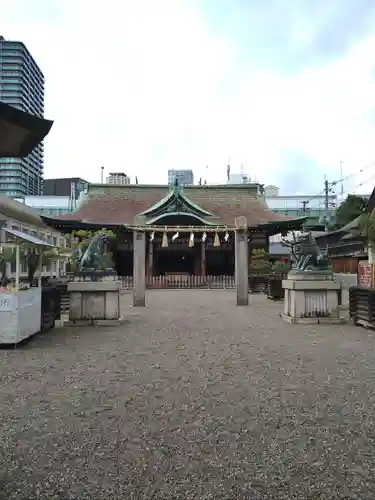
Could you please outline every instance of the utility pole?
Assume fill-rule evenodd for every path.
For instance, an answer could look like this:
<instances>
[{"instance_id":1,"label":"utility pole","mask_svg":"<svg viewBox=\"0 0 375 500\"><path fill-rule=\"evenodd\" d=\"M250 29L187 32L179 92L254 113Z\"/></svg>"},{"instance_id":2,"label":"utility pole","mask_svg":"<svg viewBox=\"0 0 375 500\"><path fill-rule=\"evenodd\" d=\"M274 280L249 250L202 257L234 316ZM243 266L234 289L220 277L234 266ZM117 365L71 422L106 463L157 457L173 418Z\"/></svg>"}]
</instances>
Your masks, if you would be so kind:
<instances>
[{"instance_id":1,"label":"utility pole","mask_svg":"<svg viewBox=\"0 0 375 500\"><path fill-rule=\"evenodd\" d=\"M325 179L324 186L325 206L325 231L328 231L329 213L329 184L327 179Z\"/></svg>"},{"instance_id":2,"label":"utility pole","mask_svg":"<svg viewBox=\"0 0 375 500\"><path fill-rule=\"evenodd\" d=\"M308 200L304 200L303 202L302 200L302 215L305 216L307 211L306 206L307 208L307 204L310 202Z\"/></svg>"}]
</instances>

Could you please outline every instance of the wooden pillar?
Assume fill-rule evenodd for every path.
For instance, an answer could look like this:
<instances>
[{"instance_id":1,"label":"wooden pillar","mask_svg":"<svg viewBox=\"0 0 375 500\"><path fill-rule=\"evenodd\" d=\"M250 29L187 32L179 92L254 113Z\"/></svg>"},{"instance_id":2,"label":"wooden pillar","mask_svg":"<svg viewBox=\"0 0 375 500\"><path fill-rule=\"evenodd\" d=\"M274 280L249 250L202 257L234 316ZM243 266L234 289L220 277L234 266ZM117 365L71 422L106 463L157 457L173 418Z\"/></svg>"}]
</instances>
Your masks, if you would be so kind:
<instances>
[{"instance_id":1,"label":"wooden pillar","mask_svg":"<svg viewBox=\"0 0 375 500\"><path fill-rule=\"evenodd\" d=\"M201 276L206 276L206 251L205 242L202 241L201 244Z\"/></svg>"},{"instance_id":2,"label":"wooden pillar","mask_svg":"<svg viewBox=\"0 0 375 500\"><path fill-rule=\"evenodd\" d=\"M153 272L154 254L154 243L152 240L150 243L149 241L148 254L147 273L148 276L153 276Z\"/></svg>"},{"instance_id":3,"label":"wooden pillar","mask_svg":"<svg viewBox=\"0 0 375 500\"><path fill-rule=\"evenodd\" d=\"M235 279L236 285L237 305L248 305L248 240L247 242L248 232L247 221L246 217L241 216L241 217L236 218L235 223L236 228L235 237Z\"/></svg>"}]
</instances>

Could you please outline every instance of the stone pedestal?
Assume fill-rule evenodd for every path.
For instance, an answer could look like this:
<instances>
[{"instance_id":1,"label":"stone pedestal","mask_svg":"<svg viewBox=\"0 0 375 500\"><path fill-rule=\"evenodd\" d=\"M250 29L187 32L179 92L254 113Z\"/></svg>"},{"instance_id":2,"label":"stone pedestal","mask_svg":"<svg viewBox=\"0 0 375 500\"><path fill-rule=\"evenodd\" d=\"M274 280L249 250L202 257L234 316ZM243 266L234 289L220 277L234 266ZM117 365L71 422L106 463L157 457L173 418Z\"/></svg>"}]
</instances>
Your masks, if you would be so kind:
<instances>
[{"instance_id":1,"label":"stone pedestal","mask_svg":"<svg viewBox=\"0 0 375 500\"><path fill-rule=\"evenodd\" d=\"M121 323L123 319L120 315L120 295L121 281L78 281L68 283L68 291L70 295L69 320L68 326L80 326L90 324L96 326L108 325Z\"/></svg>"},{"instance_id":2,"label":"stone pedestal","mask_svg":"<svg viewBox=\"0 0 375 500\"><path fill-rule=\"evenodd\" d=\"M340 318L339 303L339 296L341 285L333 280L333 274L328 271L298 271L292 270L288 275L287 279L283 281L283 287L285 291L283 319L290 323L321 324L328 323L342 323L344 320Z\"/></svg>"}]
</instances>

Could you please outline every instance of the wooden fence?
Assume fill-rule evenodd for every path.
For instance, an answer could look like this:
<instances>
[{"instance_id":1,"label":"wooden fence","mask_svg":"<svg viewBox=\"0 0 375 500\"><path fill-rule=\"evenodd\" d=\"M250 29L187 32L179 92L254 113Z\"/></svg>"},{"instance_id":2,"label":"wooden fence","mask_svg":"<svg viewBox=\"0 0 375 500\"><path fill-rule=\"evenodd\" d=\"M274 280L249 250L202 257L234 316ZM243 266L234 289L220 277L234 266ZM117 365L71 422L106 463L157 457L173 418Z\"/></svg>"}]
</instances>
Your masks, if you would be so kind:
<instances>
[{"instance_id":1,"label":"wooden fence","mask_svg":"<svg viewBox=\"0 0 375 500\"><path fill-rule=\"evenodd\" d=\"M207 276L172 275L168 276L146 276L146 285L147 289L235 289L235 277L230 275L224 276ZM254 293L259 292L267 293L269 274L255 274L249 276L249 290ZM121 281L121 289L128 290L133 289L134 278L131 276L108 276L103 279ZM66 285L71 280L80 281L84 281L88 278L83 277L71 276L67 275L59 279Z\"/></svg>"},{"instance_id":2,"label":"wooden fence","mask_svg":"<svg viewBox=\"0 0 375 500\"><path fill-rule=\"evenodd\" d=\"M235 276L188 276L174 275L172 276L150 276L146 277L146 285L147 289L235 289ZM266 293L268 284L269 276L267 275L251 275L249 278L249 290L253 293ZM118 277L122 284L121 289L133 289L133 277Z\"/></svg>"},{"instance_id":3,"label":"wooden fence","mask_svg":"<svg viewBox=\"0 0 375 500\"><path fill-rule=\"evenodd\" d=\"M178 276L150 276L146 277L146 285L147 289L212 289L216 288L223 289L231 289L235 288L235 280L233 276ZM133 289L133 277L119 277L119 279L122 283L122 289Z\"/></svg>"}]
</instances>

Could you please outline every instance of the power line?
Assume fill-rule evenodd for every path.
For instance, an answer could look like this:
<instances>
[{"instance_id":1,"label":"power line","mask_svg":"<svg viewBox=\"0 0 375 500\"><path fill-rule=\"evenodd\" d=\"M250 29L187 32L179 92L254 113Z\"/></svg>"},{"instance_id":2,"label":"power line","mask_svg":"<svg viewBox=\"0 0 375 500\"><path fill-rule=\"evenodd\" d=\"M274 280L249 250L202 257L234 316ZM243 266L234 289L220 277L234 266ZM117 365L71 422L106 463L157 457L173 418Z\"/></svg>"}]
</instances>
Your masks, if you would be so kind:
<instances>
[{"instance_id":1,"label":"power line","mask_svg":"<svg viewBox=\"0 0 375 500\"><path fill-rule=\"evenodd\" d=\"M332 192L333 187L340 183L345 181L351 178L352 177L364 172L364 171L373 166L375 166L375 161L374 161L360 169L358 172L350 174L344 177L328 183L329 187L329 192ZM305 200L308 203L313 200L317 198L321 197L325 195L325 193L326 185L320 192ZM356 186L356 188L358 187L360 186ZM363 181L366 182L368 181ZM305 207L306 209L306 204Z\"/></svg>"}]
</instances>

